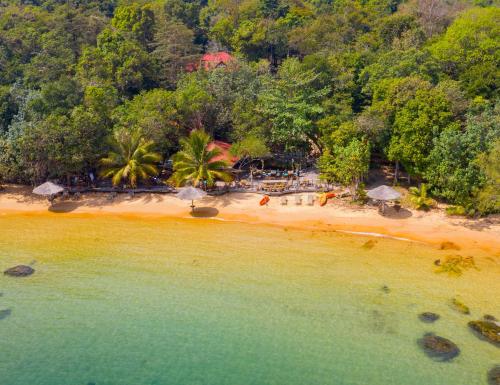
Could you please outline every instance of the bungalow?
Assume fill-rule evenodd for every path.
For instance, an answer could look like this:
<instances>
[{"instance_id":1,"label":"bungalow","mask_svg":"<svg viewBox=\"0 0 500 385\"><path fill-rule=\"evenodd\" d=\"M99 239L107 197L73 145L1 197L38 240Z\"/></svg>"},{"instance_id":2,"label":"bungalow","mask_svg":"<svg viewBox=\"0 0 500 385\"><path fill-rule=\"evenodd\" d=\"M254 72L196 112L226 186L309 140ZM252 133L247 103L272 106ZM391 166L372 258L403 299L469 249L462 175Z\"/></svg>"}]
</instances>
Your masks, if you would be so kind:
<instances>
[{"instance_id":1,"label":"bungalow","mask_svg":"<svg viewBox=\"0 0 500 385\"><path fill-rule=\"evenodd\" d=\"M202 56L199 63L200 64L190 63L185 67L188 72L192 72L197 70L202 67L205 70L210 70L218 68L225 68L230 62L234 60L233 56L226 52L220 51L222 52L207 53Z\"/></svg>"}]
</instances>

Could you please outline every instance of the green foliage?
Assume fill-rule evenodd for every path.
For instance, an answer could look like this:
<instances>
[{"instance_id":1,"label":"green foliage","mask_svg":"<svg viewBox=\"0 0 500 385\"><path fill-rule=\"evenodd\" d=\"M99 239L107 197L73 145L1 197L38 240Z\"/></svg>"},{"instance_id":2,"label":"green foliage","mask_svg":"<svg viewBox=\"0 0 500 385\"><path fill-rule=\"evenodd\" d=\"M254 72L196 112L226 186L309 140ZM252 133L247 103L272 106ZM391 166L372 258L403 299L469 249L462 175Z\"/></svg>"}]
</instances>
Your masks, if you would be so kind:
<instances>
[{"instance_id":1,"label":"green foliage","mask_svg":"<svg viewBox=\"0 0 500 385\"><path fill-rule=\"evenodd\" d=\"M194 44L194 32L181 22L174 20L165 19L157 28L152 45L154 49L152 53L153 57L158 61L158 69L160 72L159 80L163 82L166 86L173 88L176 84L178 79L188 65L196 62L198 57L199 47Z\"/></svg>"},{"instance_id":2,"label":"green foliage","mask_svg":"<svg viewBox=\"0 0 500 385\"><path fill-rule=\"evenodd\" d=\"M428 181L434 195L445 199L453 203L466 206L471 204L477 189L485 184L485 176L476 158L487 151L493 142L500 137L500 125L497 105L496 109L489 107L479 115L469 114L464 130L447 129L434 139L434 144L429 156L429 165L423 174Z\"/></svg>"},{"instance_id":3,"label":"green foliage","mask_svg":"<svg viewBox=\"0 0 500 385\"><path fill-rule=\"evenodd\" d=\"M154 142L157 149L163 153L169 153L177 147L178 140L182 136L183 132L178 122L178 117L172 92L160 89L156 89L139 94L114 110L113 116L115 123L115 127L124 127L133 130L139 130L145 139Z\"/></svg>"},{"instance_id":4,"label":"green foliage","mask_svg":"<svg viewBox=\"0 0 500 385\"><path fill-rule=\"evenodd\" d=\"M118 7L115 11L112 21L112 25L119 30L130 33L133 38L145 45L152 41L153 37L154 21L154 14L150 5L146 5L142 6L137 3L132 3L131 5Z\"/></svg>"},{"instance_id":5,"label":"green foliage","mask_svg":"<svg viewBox=\"0 0 500 385\"><path fill-rule=\"evenodd\" d=\"M304 69L297 59L287 59L280 68L276 78L269 81L268 92L260 94L260 104L259 108L265 116L269 118L272 124L271 133L271 139L274 143L283 145L287 148L292 148L298 146L306 146L311 143L319 147L319 131L316 123L324 115L323 100L328 95L329 89L325 87L315 88L315 82L319 76L312 70Z\"/></svg>"},{"instance_id":6,"label":"green foliage","mask_svg":"<svg viewBox=\"0 0 500 385\"><path fill-rule=\"evenodd\" d=\"M232 180L232 175L225 171L227 165L225 161L217 160L213 159L220 155L219 149L208 150L207 147L211 140L210 136L201 130L193 130L188 137L180 140L181 150L172 157L174 170L171 180L177 186L182 186L188 184L212 187L218 179L227 182Z\"/></svg>"},{"instance_id":7,"label":"green foliage","mask_svg":"<svg viewBox=\"0 0 500 385\"><path fill-rule=\"evenodd\" d=\"M318 162L318 166L321 172L321 177L329 182L339 183L343 185L353 188L353 197L356 197L355 191L357 190L363 178L367 173L369 168L370 154L370 144L365 140L354 139L345 146L335 146L326 150L320 158Z\"/></svg>"},{"instance_id":8,"label":"green foliage","mask_svg":"<svg viewBox=\"0 0 500 385\"><path fill-rule=\"evenodd\" d=\"M415 92L415 96L409 100L400 108L395 113L392 136L387 151L388 159L401 162L409 173L413 175L421 175L426 169L428 165L428 159L429 153L432 148L433 140L444 130L456 130L460 127L453 119L453 114L451 111L449 103L443 93L438 90L432 89L428 90L420 89Z\"/></svg>"},{"instance_id":9,"label":"green foliage","mask_svg":"<svg viewBox=\"0 0 500 385\"><path fill-rule=\"evenodd\" d=\"M483 153L478 156L478 163L482 171L486 178L486 180L483 186L479 191L477 198L477 206L478 210L481 214L500 213L500 139L497 139L493 144L487 153Z\"/></svg>"},{"instance_id":10,"label":"green foliage","mask_svg":"<svg viewBox=\"0 0 500 385\"><path fill-rule=\"evenodd\" d=\"M427 184L422 183L419 188L415 187L410 187L409 191L410 195L410 200L417 210L423 210L428 211L434 204L434 200L427 195Z\"/></svg>"},{"instance_id":11,"label":"green foliage","mask_svg":"<svg viewBox=\"0 0 500 385\"><path fill-rule=\"evenodd\" d=\"M155 142L152 149L168 156L180 148L180 139L192 130L205 130L211 137L234 143L233 151L248 159L269 153L300 151L311 157L318 157L324 178L354 187L367 171L371 152L377 161L394 161L408 174L427 184L432 195L463 208L468 216L498 212L498 110L492 107L498 97L499 39L499 7L490 0L429 1L371 0L242 0L139 0L48 0L32 1L0 0L0 172L8 181L33 182L49 177L65 178L93 171L98 162L112 148L104 139L113 132L142 131L143 140ZM194 71L203 52L228 51L234 58L225 68Z\"/></svg>"},{"instance_id":12,"label":"green foliage","mask_svg":"<svg viewBox=\"0 0 500 385\"><path fill-rule=\"evenodd\" d=\"M498 68L500 60L498 53L500 49L500 8L494 7L476 8L463 12L447 30L443 37L430 47L431 52L441 63L442 67L446 74L460 81L469 96L482 95L487 97L497 95L498 85Z\"/></svg>"},{"instance_id":13,"label":"green foliage","mask_svg":"<svg viewBox=\"0 0 500 385\"><path fill-rule=\"evenodd\" d=\"M231 147L230 151L232 155L242 158L246 157L249 158L259 158L264 157L270 155L270 151L263 139L252 135L250 135L238 142L234 143Z\"/></svg>"},{"instance_id":14,"label":"green foliage","mask_svg":"<svg viewBox=\"0 0 500 385\"><path fill-rule=\"evenodd\" d=\"M111 150L106 157L101 159L100 164L102 168L100 173L101 177L107 178L111 178L113 185L117 186L124 181L132 187L136 187L139 180L147 181L147 179L158 174L158 170L157 165L162 159L161 155L152 151L154 146L154 142L144 139L140 130L133 130L122 129L115 130L111 139Z\"/></svg>"},{"instance_id":15,"label":"green foliage","mask_svg":"<svg viewBox=\"0 0 500 385\"><path fill-rule=\"evenodd\" d=\"M452 216L465 216L467 213L465 207L461 206L451 206L446 208L446 214Z\"/></svg>"}]
</instances>

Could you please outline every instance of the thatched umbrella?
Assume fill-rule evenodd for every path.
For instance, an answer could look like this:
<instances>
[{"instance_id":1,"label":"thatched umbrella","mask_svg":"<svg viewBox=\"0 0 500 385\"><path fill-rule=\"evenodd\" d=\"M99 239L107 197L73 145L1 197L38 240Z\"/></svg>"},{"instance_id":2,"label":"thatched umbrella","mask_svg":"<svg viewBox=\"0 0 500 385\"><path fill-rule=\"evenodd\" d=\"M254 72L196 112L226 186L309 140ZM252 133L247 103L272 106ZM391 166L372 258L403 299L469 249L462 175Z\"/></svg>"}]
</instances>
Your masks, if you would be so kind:
<instances>
[{"instance_id":1,"label":"thatched umbrella","mask_svg":"<svg viewBox=\"0 0 500 385\"><path fill-rule=\"evenodd\" d=\"M195 207L194 203L194 199L195 200L201 199L207 195L207 193L201 189L190 186L191 187L182 188L180 192L176 194L176 197L182 200L190 200L191 202L191 208L193 212Z\"/></svg>"},{"instance_id":2,"label":"thatched umbrella","mask_svg":"<svg viewBox=\"0 0 500 385\"><path fill-rule=\"evenodd\" d=\"M389 186L383 185L368 191L367 193L368 197L369 197L375 200L384 201L389 201L396 200L400 199L401 195L401 194Z\"/></svg>"},{"instance_id":3,"label":"thatched umbrella","mask_svg":"<svg viewBox=\"0 0 500 385\"><path fill-rule=\"evenodd\" d=\"M35 188L33 191L34 194L40 195L48 197L49 201L52 202L56 194L60 193L60 192L64 191L64 188L58 185L51 182L46 182L41 185Z\"/></svg>"},{"instance_id":4,"label":"thatched umbrella","mask_svg":"<svg viewBox=\"0 0 500 385\"><path fill-rule=\"evenodd\" d=\"M378 187L367 192L367 196L373 199L381 202L381 209L382 215L385 211L385 201L391 201L400 199L401 194L392 188L388 186L383 185Z\"/></svg>"}]
</instances>

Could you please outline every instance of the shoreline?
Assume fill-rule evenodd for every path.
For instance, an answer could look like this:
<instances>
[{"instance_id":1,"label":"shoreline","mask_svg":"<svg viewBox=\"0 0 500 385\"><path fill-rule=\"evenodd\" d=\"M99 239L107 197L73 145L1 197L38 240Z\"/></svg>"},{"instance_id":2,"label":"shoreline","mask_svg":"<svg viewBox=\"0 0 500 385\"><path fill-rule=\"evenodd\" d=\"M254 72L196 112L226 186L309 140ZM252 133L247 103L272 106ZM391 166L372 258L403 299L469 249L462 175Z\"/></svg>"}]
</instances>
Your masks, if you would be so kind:
<instances>
[{"instance_id":1,"label":"shoreline","mask_svg":"<svg viewBox=\"0 0 500 385\"><path fill-rule=\"evenodd\" d=\"M79 201L57 199L52 208L46 199L32 195L28 186L7 186L0 194L0 214L6 215L19 213L37 215L50 214L55 216L80 214L99 215L115 215L137 217L203 218L254 224L262 224L307 230L335 231L366 236L384 236L396 239L426 243L452 252L465 251L481 251L500 259L500 215L481 219L471 219L448 217L440 209L427 212L405 209L398 213L389 210L388 216L381 217L375 207L365 206L350 206L343 201L333 200L323 207L303 205L297 206L291 199L286 207L281 205L279 198L272 198L267 206L258 206L262 196L254 193L232 193L215 197L209 196L197 202L197 211L191 216L188 202L179 200L172 195L146 194L138 194L131 198L122 194L110 201L105 194L95 193L83 194Z\"/></svg>"}]
</instances>

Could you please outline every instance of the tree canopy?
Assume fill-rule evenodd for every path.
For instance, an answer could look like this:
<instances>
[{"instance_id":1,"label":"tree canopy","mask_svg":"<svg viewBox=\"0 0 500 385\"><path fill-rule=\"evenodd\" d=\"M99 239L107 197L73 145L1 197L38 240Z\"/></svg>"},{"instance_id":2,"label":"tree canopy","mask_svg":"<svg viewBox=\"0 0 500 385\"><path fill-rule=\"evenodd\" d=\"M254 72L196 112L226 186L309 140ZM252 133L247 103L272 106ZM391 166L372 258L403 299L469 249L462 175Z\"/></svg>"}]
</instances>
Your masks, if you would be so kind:
<instances>
[{"instance_id":1,"label":"tree canopy","mask_svg":"<svg viewBox=\"0 0 500 385\"><path fill-rule=\"evenodd\" d=\"M498 211L498 204L486 204L499 180L492 161L499 148L498 93L500 55L500 9L496 1L458 0L344 0L322 1L300 0L103 0L0 0L0 172L3 180L34 184L50 177L62 179L97 171L100 159L111 151L113 132L140 132L144 141L151 144L150 151L168 159L184 145L182 140L194 130L203 131L215 139L235 143L233 151L246 157L297 150L316 160L326 179L345 184L358 184L374 160L400 165L407 174L427 184L429 194L454 204L470 205L484 212ZM231 59L211 66L202 63L203 54L221 52Z\"/></svg>"}]
</instances>

